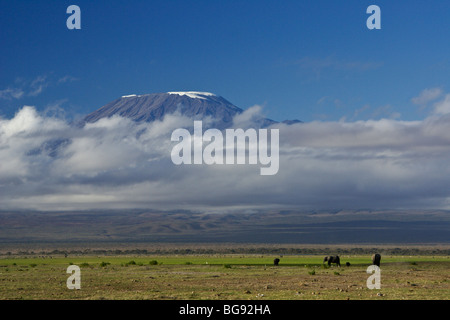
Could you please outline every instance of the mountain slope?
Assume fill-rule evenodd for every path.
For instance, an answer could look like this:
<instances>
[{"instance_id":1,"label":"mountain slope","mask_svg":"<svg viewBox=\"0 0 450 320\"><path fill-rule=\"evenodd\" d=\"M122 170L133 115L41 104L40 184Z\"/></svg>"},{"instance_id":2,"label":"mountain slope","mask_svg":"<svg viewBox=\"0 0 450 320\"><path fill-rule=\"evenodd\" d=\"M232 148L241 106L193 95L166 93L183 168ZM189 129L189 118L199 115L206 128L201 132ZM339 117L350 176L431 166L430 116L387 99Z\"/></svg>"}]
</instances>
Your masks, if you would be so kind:
<instances>
[{"instance_id":1,"label":"mountain slope","mask_svg":"<svg viewBox=\"0 0 450 320\"><path fill-rule=\"evenodd\" d=\"M178 92L158 93L139 95L130 95L124 96L109 103L88 115L84 118L83 123L90 123L95 122L102 118L107 118L116 115L129 118L135 121L141 122L142 121L149 122L163 119L165 115L177 112L182 115L189 117L195 120L201 120L209 117L213 119L212 126L222 129L231 126L236 115L242 114L245 111L237 107L222 97L206 92L191 92ZM262 118L257 120L260 126L263 127L276 123L276 121L270 119Z\"/></svg>"}]
</instances>

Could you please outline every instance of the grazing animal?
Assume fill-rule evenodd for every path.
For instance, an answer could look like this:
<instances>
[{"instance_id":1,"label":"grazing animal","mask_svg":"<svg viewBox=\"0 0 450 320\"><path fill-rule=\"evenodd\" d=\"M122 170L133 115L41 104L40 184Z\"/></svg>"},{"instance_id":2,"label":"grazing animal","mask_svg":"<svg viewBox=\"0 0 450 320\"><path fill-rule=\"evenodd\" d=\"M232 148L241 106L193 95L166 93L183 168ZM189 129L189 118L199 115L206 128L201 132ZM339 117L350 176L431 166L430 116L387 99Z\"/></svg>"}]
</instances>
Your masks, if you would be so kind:
<instances>
[{"instance_id":1,"label":"grazing animal","mask_svg":"<svg viewBox=\"0 0 450 320\"><path fill-rule=\"evenodd\" d=\"M381 255L377 253L375 254L373 254L372 257L372 261L373 265L375 265L379 267L380 267Z\"/></svg>"},{"instance_id":2,"label":"grazing animal","mask_svg":"<svg viewBox=\"0 0 450 320\"><path fill-rule=\"evenodd\" d=\"M346 262L346 266L349 267L351 265L350 262Z\"/></svg>"},{"instance_id":3,"label":"grazing animal","mask_svg":"<svg viewBox=\"0 0 450 320\"><path fill-rule=\"evenodd\" d=\"M328 256L324 257L323 263L327 262L329 267L333 263L334 263L338 266L340 267L341 266L340 264L340 260L339 256Z\"/></svg>"},{"instance_id":4,"label":"grazing animal","mask_svg":"<svg viewBox=\"0 0 450 320\"><path fill-rule=\"evenodd\" d=\"M274 260L274 265L277 266L278 266L278 265L280 261L281 260L277 258L275 259Z\"/></svg>"}]
</instances>

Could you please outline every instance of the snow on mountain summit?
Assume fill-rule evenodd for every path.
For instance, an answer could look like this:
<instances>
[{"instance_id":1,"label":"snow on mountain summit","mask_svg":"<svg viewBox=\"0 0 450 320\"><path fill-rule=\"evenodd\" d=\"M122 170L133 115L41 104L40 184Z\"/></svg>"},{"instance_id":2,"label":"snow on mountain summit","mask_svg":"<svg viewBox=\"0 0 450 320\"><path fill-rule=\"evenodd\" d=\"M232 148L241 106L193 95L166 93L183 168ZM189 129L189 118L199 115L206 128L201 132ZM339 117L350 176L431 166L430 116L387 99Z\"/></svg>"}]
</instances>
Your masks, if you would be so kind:
<instances>
[{"instance_id":1,"label":"snow on mountain summit","mask_svg":"<svg viewBox=\"0 0 450 320\"><path fill-rule=\"evenodd\" d=\"M168 94L186 95L187 96L194 99L206 99L205 96L216 96L215 94L207 92L199 92L193 91L189 91L187 92L168 92Z\"/></svg>"}]
</instances>

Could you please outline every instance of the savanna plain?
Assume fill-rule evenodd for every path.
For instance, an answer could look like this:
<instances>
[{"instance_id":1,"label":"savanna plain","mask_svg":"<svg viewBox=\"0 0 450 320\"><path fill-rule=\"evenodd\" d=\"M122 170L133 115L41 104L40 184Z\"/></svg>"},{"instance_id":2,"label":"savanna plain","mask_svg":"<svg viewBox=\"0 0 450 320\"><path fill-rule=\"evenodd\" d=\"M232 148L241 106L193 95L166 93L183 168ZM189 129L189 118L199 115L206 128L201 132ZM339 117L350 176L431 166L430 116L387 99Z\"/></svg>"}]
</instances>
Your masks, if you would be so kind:
<instances>
[{"instance_id":1,"label":"savanna plain","mask_svg":"<svg viewBox=\"0 0 450 320\"><path fill-rule=\"evenodd\" d=\"M189 246L180 247L175 245L153 250L127 248L100 250L61 250L57 249L36 251L22 250L0 252L0 299L49 300L143 300L291 300L448 300L450 296L450 260L448 246L417 248L386 247L382 248L332 247L289 248L273 245L269 247L259 246L238 247L231 245L212 246L205 248L197 247L191 250ZM380 289L369 289L366 282L371 275L366 269L372 264L371 254L375 249L381 253ZM70 264L80 267L80 289L68 289L67 280L72 275L66 272ZM323 264L323 256L329 254L339 253L341 266ZM276 258L280 259L278 266L273 264Z\"/></svg>"}]
</instances>

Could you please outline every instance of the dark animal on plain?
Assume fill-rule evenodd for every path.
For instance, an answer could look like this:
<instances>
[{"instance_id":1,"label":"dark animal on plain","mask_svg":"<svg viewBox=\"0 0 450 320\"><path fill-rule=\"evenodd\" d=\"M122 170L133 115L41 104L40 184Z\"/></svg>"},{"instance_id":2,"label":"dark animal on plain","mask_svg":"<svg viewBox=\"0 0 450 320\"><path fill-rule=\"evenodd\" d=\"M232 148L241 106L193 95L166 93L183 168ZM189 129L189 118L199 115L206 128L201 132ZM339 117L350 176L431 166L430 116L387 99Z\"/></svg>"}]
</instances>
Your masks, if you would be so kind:
<instances>
[{"instance_id":1,"label":"dark animal on plain","mask_svg":"<svg viewBox=\"0 0 450 320\"><path fill-rule=\"evenodd\" d=\"M340 264L340 260L339 256L328 256L324 257L323 263L327 262L329 267L333 263L334 263L338 266L340 267L341 266Z\"/></svg>"},{"instance_id":2,"label":"dark animal on plain","mask_svg":"<svg viewBox=\"0 0 450 320\"><path fill-rule=\"evenodd\" d=\"M277 258L275 259L274 260L274 265L277 266L278 266L278 265L280 261L281 260Z\"/></svg>"},{"instance_id":3,"label":"dark animal on plain","mask_svg":"<svg viewBox=\"0 0 450 320\"><path fill-rule=\"evenodd\" d=\"M349 267L350 266L350 262L346 262L346 266Z\"/></svg>"},{"instance_id":4,"label":"dark animal on plain","mask_svg":"<svg viewBox=\"0 0 450 320\"><path fill-rule=\"evenodd\" d=\"M381 255L377 253L372 256L372 261L373 265L375 265L379 267L380 267Z\"/></svg>"}]
</instances>

